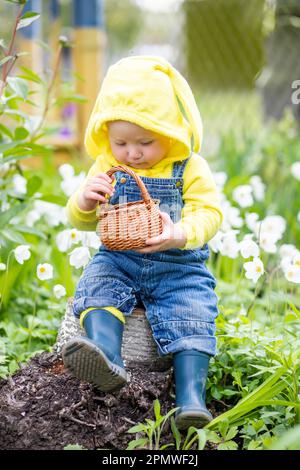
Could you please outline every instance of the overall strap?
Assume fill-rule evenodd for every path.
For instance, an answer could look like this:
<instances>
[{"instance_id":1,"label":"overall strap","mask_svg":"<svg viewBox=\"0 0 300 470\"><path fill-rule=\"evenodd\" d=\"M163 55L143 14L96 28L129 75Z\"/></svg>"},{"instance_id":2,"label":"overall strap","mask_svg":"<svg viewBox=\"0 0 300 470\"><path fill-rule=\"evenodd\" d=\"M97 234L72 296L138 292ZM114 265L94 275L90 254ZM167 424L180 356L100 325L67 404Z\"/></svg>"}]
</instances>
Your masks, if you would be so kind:
<instances>
[{"instance_id":1,"label":"overall strap","mask_svg":"<svg viewBox=\"0 0 300 470\"><path fill-rule=\"evenodd\" d=\"M182 161L178 161L174 162L173 166L172 177L177 178L182 178L186 166L191 156L191 153L190 156L186 159Z\"/></svg>"}]
</instances>

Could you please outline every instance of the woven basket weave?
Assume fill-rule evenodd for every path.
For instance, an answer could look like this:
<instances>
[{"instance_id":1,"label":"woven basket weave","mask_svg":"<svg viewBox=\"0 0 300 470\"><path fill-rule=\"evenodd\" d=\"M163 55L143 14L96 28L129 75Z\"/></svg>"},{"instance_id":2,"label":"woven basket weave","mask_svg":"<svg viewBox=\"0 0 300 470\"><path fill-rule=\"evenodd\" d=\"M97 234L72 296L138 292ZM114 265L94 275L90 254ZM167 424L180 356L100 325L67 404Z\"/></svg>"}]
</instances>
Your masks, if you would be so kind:
<instances>
[{"instance_id":1,"label":"woven basket weave","mask_svg":"<svg viewBox=\"0 0 300 470\"><path fill-rule=\"evenodd\" d=\"M132 176L140 189L143 199L137 201L126 203L113 205L108 203L98 205L97 212L97 217L98 221L96 231L100 238L102 243L109 249L114 250L129 250L146 246L145 241L149 238L162 234L162 220L159 211L159 200L155 200L151 198L142 180L134 171L121 166L117 166L110 169L107 173L110 177L115 172L120 171Z\"/></svg>"}]
</instances>

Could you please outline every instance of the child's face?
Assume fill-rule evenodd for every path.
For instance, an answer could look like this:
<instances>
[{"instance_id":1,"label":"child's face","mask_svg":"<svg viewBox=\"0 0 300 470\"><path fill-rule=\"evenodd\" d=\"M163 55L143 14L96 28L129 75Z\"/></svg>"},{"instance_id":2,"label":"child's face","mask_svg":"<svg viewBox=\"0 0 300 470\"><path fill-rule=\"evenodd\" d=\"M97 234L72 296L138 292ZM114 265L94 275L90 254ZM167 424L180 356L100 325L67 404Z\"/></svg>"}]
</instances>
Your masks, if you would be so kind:
<instances>
[{"instance_id":1,"label":"child's face","mask_svg":"<svg viewBox=\"0 0 300 470\"><path fill-rule=\"evenodd\" d=\"M107 123L110 144L113 155L118 161L132 167L146 169L150 168L163 159L166 155L170 147L170 139L161 135L145 129L133 123L125 121L112 121Z\"/></svg>"}]
</instances>

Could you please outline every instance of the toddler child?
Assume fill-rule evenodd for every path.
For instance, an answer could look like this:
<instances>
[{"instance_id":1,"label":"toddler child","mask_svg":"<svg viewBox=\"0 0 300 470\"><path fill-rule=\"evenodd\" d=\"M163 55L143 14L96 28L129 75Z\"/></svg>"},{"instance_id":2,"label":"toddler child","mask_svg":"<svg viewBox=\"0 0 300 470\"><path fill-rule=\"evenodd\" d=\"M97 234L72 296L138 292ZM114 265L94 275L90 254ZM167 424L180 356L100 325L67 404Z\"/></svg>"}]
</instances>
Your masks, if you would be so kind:
<instances>
[{"instance_id":1,"label":"toddler child","mask_svg":"<svg viewBox=\"0 0 300 470\"><path fill-rule=\"evenodd\" d=\"M172 354L174 369L177 411L174 419L180 430L193 425L200 428L213 418L205 406L205 388L210 357L215 355L216 346L214 321L218 313L215 278L207 269L205 262L209 256L208 242L217 232L222 221L220 203L212 174L207 163L199 153L202 140L202 127L201 118L190 87L182 75L164 58L153 56L132 56L119 61L108 69L89 121L85 137L86 150L95 161L82 185L70 198L67 205L69 223L80 230L96 230L96 206L109 200L110 204L140 200L141 193L133 177L118 171L111 178L105 173L113 166L122 165L132 169L140 176L152 198L159 199L163 228L162 234L147 240L146 247L135 250L109 250L103 244L85 269L79 281L74 297L74 314L78 317L86 332L87 338L77 337L68 342L63 349L63 363L79 378L90 381L103 391L109 391L126 384L127 378L121 354L122 335L126 316L130 315L137 304L143 303L160 356Z\"/></svg>"}]
</instances>

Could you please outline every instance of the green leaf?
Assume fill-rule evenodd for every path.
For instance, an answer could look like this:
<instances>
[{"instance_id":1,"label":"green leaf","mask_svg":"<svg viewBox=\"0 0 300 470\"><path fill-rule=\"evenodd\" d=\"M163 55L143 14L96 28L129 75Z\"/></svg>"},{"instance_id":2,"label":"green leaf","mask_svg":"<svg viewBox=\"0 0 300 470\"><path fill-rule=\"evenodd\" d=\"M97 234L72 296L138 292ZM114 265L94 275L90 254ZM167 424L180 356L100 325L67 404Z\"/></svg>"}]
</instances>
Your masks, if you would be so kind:
<instances>
[{"instance_id":1,"label":"green leaf","mask_svg":"<svg viewBox=\"0 0 300 470\"><path fill-rule=\"evenodd\" d=\"M11 141L13 142L9 142L1 144L0 145L0 153L3 153L11 149L13 149L17 147L21 142L17 141ZM4 161L3 162L4 164Z\"/></svg>"},{"instance_id":2,"label":"green leaf","mask_svg":"<svg viewBox=\"0 0 300 470\"><path fill-rule=\"evenodd\" d=\"M8 127L7 127L3 124L0 123L0 133L1 131L3 135L4 134L8 136L9 138L13 139L13 135L10 131Z\"/></svg>"},{"instance_id":3,"label":"green leaf","mask_svg":"<svg viewBox=\"0 0 300 470\"><path fill-rule=\"evenodd\" d=\"M42 84L44 85L45 83L37 74L30 69L26 67L25 66L19 68L25 72L25 74L23 75L18 75L19 77L24 79L30 81L40 84Z\"/></svg>"},{"instance_id":4,"label":"green leaf","mask_svg":"<svg viewBox=\"0 0 300 470\"><path fill-rule=\"evenodd\" d=\"M11 161L18 161L24 159L25 159L30 155L26 150L25 154L19 155L15 155L9 156L5 158L0 162L3 163L3 164Z\"/></svg>"},{"instance_id":5,"label":"green leaf","mask_svg":"<svg viewBox=\"0 0 300 470\"><path fill-rule=\"evenodd\" d=\"M26 12L21 18L19 21L17 28L17 30L21 29L30 25L31 24L40 17L40 14L33 12Z\"/></svg>"},{"instance_id":6,"label":"green leaf","mask_svg":"<svg viewBox=\"0 0 300 470\"><path fill-rule=\"evenodd\" d=\"M292 302L288 301L288 303L290 306L292 310L293 310L297 317L298 318L300 319L300 312L298 308L297 310L297 308Z\"/></svg>"},{"instance_id":7,"label":"green leaf","mask_svg":"<svg viewBox=\"0 0 300 470\"><path fill-rule=\"evenodd\" d=\"M27 119L27 115L23 112L19 110L15 109L6 109L4 112L5 115L14 116L20 117L26 120Z\"/></svg>"},{"instance_id":8,"label":"green leaf","mask_svg":"<svg viewBox=\"0 0 300 470\"><path fill-rule=\"evenodd\" d=\"M193 443L197 440L198 440L198 450L203 450L207 441L207 435L205 430L203 429L199 429L192 426L190 427L189 427L187 436L184 445L184 450L189 450ZM190 437L194 434L196 435L190 440L189 441Z\"/></svg>"},{"instance_id":9,"label":"green leaf","mask_svg":"<svg viewBox=\"0 0 300 470\"><path fill-rule=\"evenodd\" d=\"M130 442L127 447L126 450L132 450L138 447L143 447L147 444L148 440L147 438L141 438L143 439L139 439L131 441Z\"/></svg>"},{"instance_id":10,"label":"green leaf","mask_svg":"<svg viewBox=\"0 0 300 470\"><path fill-rule=\"evenodd\" d=\"M52 50L50 46L40 39L36 39L35 41L37 45L38 44L43 50L47 52L52 53Z\"/></svg>"},{"instance_id":11,"label":"green leaf","mask_svg":"<svg viewBox=\"0 0 300 470\"><path fill-rule=\"evenodd\" d=\"M17 127L15 130L15 139L18 140L24 140L28 137L29 133L28 130L23 127Z\"/></svg>"},{"instance_id":12,"label":"green leaf","mask_svg":"<svg viewBox=\"0 0 300 470\"><path fill-rule=\"evenodd\" d=\"M65 206L66 202L66 198L65 198L61 196L53 195L49 194L51 195L44 195L40 197L39 196L39 201L40 200L53 203L58 205Z\"/></svg>"},{"instance_id":13,"label":"green leaf","mask_svg":"<svg viewBox=\"0 0 300 470\"><path fill-rule=\"evenodd\" d=\"M2 231L2 235L7 239L15 243L22 244L26 244L26 241L24 237L14 231L14 230L7 228L3 230Z\"/></svg>"},{"instance_id":14,"label":"green leaf","mask_svg":"<svg viewBox=\"0 0 300 470\"><path fill-rule=\"evenodd\" d=\"M140 423L140 424L134 426L130 428L127 432L130 433L145 432L146 430L146 426L144 424Z\"/></svg>"},{"instance_id":15,"label":"green leaf","mask_svg":"<svg viewBox=\"0 0 300 470\"><path fill-rule=\"evenodd\" d=\"M216 399L217 400L221 399L222 395L220 391L221 390L218 390L217 386L213 385L211 388L211 393L212 397Z\"/></svg>"},{"instance_id":16,"label":"green leaf","mask_svg":"<svg viewBox=\"0 0 300 470\"><path fill-rule=\"evenodd\" d=\"M15 57L13 56L7 56L3 58L0 62L0 66L4 65L5 63L13 59Z\"/></svg>"},{"instance_id":17,"label":"green leaf","mask_svg":"<svg viewBox=\"0 0 300 470\"><path fill-rule=\"evenodd\" d=\"M16 205L4 212L0 213L0 228L4 228L9 222L13 217L14 217L20 212L25 209L26 209L27 205L26 203L21 203Z\"/></svg>"},{"instance_id":18,"label":"green leaf","mask_svg":"<svg viewBox=\"0 0 300 470\"><path fill-rule=\"evenodd\" d=\"M24 226L20 226L16 225L15 228L18 232L27 233L35 235L45 240L47 240L48 239L46 235L42 232L41 231L31 227Z\"/></svg>"},{"instance_id":19,"label":"green leaf","mask_svg":"<svg viewBox=\"0 0 300 470\"><path fill-rule=\"evenodd\" d=\"M8 76L7 81L10 87L16 94L16 95L21 97L25 100L27 99L28 95L28 91L29 91L27 82L23 79L18 77L9 77Z\"/></svg>"},{"instance_id":20,"label":"green leaf","mask_svg":"<svg viewBox=\"0 0 300 470\"><path fill-rule=\"evenodd\" d=\"M171 427L172 433L175 438L176 446L176 450L178 450L180 449L181 435L175 423L175 420L173 416L171 418Z\"/></svg>"},{"instance_id":21,"label":"green leaf","mask_svg":"<svg viewBox=\"0 0 300 470\"><path fill-rule=\"evenodd\" d=\"M62 449L65 450L88 450L82 446L83 445L75 444L70 444L66 446Z\"/></svg>"},{"instance_id":22,"label":"green leaf","mask_svg":"<svg viewBox=\"0 0 300 470\"><path fill-rule=\"evenodd\" d=\"M229 442L222 443L218 445L217 449L220 450L237 450L238 448L238 444L236 442L232 441L227 441Z\"/></svg>"},{"instance_id":23,"label":"green leaf","mask_svg":"<svg viewBox=\"0 0 300 470\"><path fill-rule=\"evenodd\" d=\"M42 179L39 177L35 175L29 179L27 185L27 189L28 187L27 193L28 197L30 197L37 192L37 190L41 187L42 183Z\"/></svg>"},{"instance_id":24,"label":"green leaf","mask_svg":"<svg viewBox=\"0 0 300 470\"><path fill-rule=\"evenodd\" d=\"M230 396L229 397L240 393L237 391L232 390L228 389L224 389L226 390L222 391L222 395L226 396Z\"/></svg>"},{"instance_id":25,"label":"green leaf","mask_svg":"<svg viewBox=\"0 0 300 470\"><path fill-rule=\"evenodd\" d=\"M22 156L27 156L31 155L38 156L48 156L51 152L51 150L42 146L34 144L25 143L20 142L16 147L9 149L5 150L4 153L4 157L14 156L14 157L19 155ZM3 163L6 160L4 159Z\"/></svg>"},{"instance_id":26,"label":"green leaf","mask_svg":"<svg viewBox=\"0 0 300 470\"><path fill-rule=\"evenodd\" d=\"M170 447L173 447L174 445L174 443L169 443L171 444L165 444L161 446L159 450L164 450Z\"/></svg>"},{"instance_id":27,"label":"green leaf","mask_svg":"<svg viewBox=\"0 0 300 470\"><path fill-rule=\"evenodd\" d=\"M231 427L227 433L226 436L226 440L231 440L237 435L238 431L237 427Z\"/></svg>"},{"instance_id":28,"label":"green leaf","mask_svg":"<svg viewBox=\"0 0 300 470\"><path fill-rule=\"evenodd\" d=\"M160 409L160 404L158 399L157 398L154 402L154 412L156 420L160 420L161 416Z\"/></svg>"}]
</instances>

